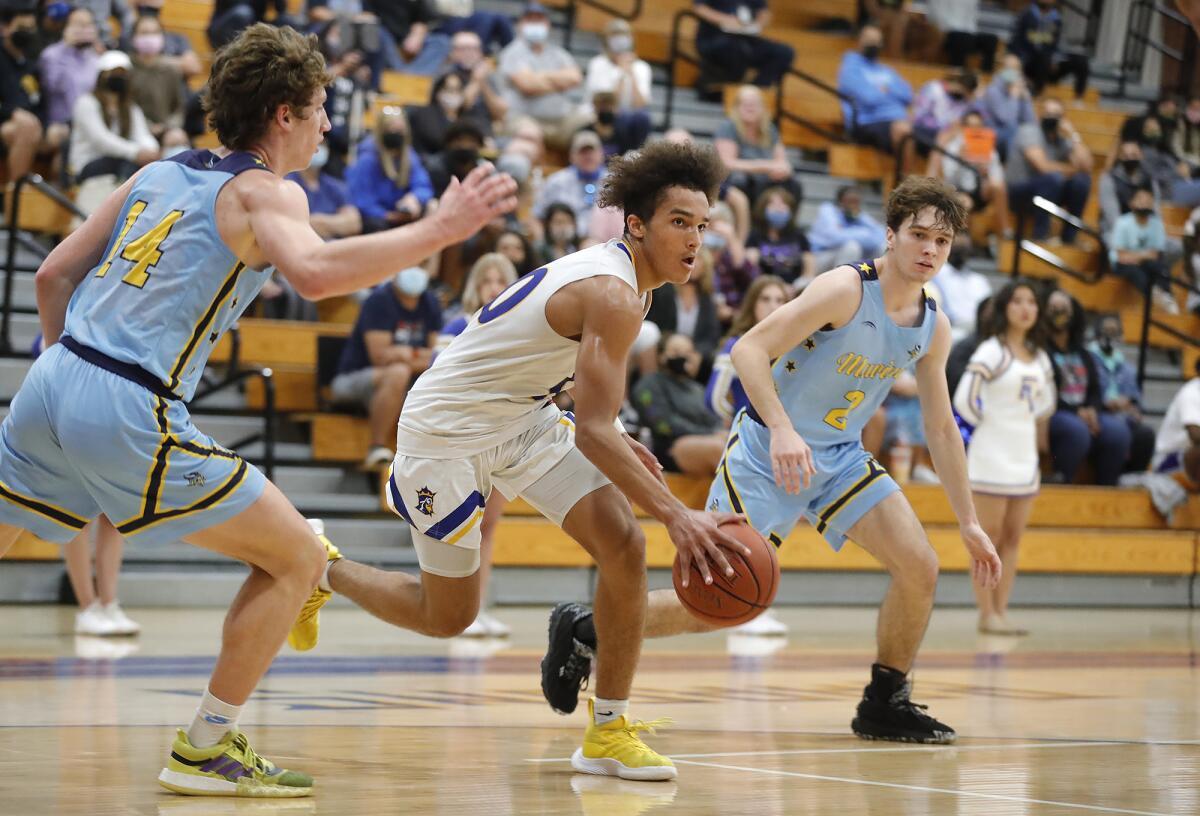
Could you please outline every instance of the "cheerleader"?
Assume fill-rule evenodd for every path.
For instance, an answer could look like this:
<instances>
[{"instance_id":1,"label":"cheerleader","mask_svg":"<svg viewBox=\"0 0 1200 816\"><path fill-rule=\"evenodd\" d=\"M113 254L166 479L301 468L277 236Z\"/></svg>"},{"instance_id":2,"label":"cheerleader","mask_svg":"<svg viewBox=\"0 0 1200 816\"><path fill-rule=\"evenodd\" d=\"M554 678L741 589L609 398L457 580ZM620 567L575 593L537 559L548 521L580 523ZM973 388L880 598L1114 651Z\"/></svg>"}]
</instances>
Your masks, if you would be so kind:
<instances>
[{"instance_id":1,"label":"cheerleader","mask_svg":"<svg viewBox=\"0 0 1200 816\"><path fill-rule=\"evenodd\" d=\"M1018 635L1027 634L1008 619L1008 604L1017 571L1018 545L1040 486L1038 423L1049 417L1056 405L1053 370L1045 350L1034 283L1018 279L1004 286L994 297L991 321L979 334L987 338L977 348L955 392L954 405L963 419L975 426L968 450L968 474L980 523L995 544L1003 564L1002 580L996 590L975 589L979 610L979 631L995 634Z\"/></svg>"}]
</instances>

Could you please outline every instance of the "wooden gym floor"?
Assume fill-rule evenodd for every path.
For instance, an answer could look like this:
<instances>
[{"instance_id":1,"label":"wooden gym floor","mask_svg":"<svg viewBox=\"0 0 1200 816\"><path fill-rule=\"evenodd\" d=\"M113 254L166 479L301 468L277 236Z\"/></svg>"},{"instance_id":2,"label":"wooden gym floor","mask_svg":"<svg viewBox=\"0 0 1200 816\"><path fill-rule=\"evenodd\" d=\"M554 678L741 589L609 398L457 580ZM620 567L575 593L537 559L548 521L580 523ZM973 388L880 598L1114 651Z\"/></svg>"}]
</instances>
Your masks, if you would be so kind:
<instances>
[{"instance_id":1,"label":"wooden gym floor","mask_svg":"<svg viewBox=\"0 0 1200 816\"><path fill-rule=\"evenodd\" d=\"M241 717L243 725L264 755L317 776L317 794L309 800L267 801L177 798L154 783L175 728L189 719L216 652L221 614L211 610L131 610L146 632L131 644L74 637L70 609L47 606L0 607L0 812L6 816L45 814L455 814L889 814L1200 814L1199 615L1174 611L1024 611L1020 618L1035 631L1024 640L977 636L971 610L937 609L916 676L916 700L960 731L956 747L922 747L858 741L847 728L872 659L872 609L789 608L780 612L793 631L787 641L731 638L721 633L649 642L632 702L635 718L672 717L675 725L648 739L680 764L678 783L640 783L574 775L566 760L577 745L585 714L562 718L546 709L537 684L546 609L500 609L499 616L515 627L508 645L424 639L386 626L353 609L326 612L321 645L306 656L285 651Z\"/></svg>"}]
</instances>

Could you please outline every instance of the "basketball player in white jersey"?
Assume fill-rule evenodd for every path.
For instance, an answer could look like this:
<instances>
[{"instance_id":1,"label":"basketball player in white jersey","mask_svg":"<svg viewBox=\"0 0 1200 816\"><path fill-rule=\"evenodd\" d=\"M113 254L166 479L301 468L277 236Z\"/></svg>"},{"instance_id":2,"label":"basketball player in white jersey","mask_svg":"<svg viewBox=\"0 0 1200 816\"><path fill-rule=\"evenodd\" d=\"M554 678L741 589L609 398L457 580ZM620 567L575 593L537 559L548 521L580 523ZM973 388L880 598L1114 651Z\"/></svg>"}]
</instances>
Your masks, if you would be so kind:
<instances>
[{"instance_id":1,"label":"basketball player in white jersey","mask_svg":"<svg viewBox=\"0 0 1200 816\"><path fill-rule=\"evenodd\" d=\"M410 524L422 575L386 572L343 559L331 548L327 574L291 633L293 646L310 648L316 640L316 612L334 590L383 620L432 636L456 636L475 619L480 600L480 525L485 501L493 486L509 499L521 496L591 553L599 569L594 622L602 644L597 655L597 681L584 743L571 760L577 771L640 780L674 779L674 764L645 745L637 733L648 725L628 719L628 699L641 648L646 592L644 536L630 508L631 499L665 524L685 566L695 562L710 583L709 561L732 575L721 547L748 553L747 549L717 527L735 515L691 511L668 492L653 454L624 433L616 419L624 394L628 355L641 327L651 290L667 282L684 283L692 273L711 206L726 169L712 148L662 142L612 163L600 197L601 206L621 207L625 215L625 237L566 256L522 278L481 309L412 387L399 420L397 450L386 488L390 506ZM552 399L572 385L578 414L561 413Z\"/></svg>"}]
</instances>

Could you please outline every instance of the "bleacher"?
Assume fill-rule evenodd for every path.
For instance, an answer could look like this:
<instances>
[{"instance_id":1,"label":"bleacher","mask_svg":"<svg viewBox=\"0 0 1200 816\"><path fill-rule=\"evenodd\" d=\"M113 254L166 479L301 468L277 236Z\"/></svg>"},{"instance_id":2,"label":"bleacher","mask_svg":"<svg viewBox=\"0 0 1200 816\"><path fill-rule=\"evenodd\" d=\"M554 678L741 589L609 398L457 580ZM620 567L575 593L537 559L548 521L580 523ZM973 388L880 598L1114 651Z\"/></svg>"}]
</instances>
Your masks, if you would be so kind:
<instances>
[{"instance_id":1,"label":"bleacher","mask_svg":"<svg viewBox=\"0 0 1200 816\"><path fill-rule=\"evenodd\" d=\"M388 512L377 492L378 474L358 470L368 442L365 418L323 410L318 385L318 338L347 336L357 310L353 299L346 298L321 304L321 323L302 323L246 318L239 323L239 363L272 368L281 423L276 481L304 514L326 516L330 535L353 556L369 562L411 570L415 565L405 526ZM1022 549L1022 573L1044 576L1050 587L1076 577L1076 589L1061 589L1063 602L1138 603L1120 592L1098 599L1093 590L1116 576L1142 588L1152 582L1159 589L1141 597L1168 604L1184 602L1200 561L1200 497L1192 497L1169 524L1158 515L1145 492L1081 486L1046 486L1040 495ZM577 576L590 565L587 554L522 501L510 503L499 528L494 558L501 599L544 601L553 598L554 586L527 578L531 571L552 569ZM825 137L785 119L780 130L804 181L809 206L845 179L888 186L895 170L890 156ZM775 19L769 36L791 43L797 50L796 67L834 86L842 53L854 43L848 35L812 30L830 18L853 18L855 0L771 1ZM151 552L128 548L123 593L130 603L171 603L170 593L158 584L164 577L211 582L213 603L220 603L239 577L223 559L177 544ZM834 555L811 528L802 525L781 549L781 562L788 574L781 602L803 602L814 580L833 573L882 572L874 560L852 544ZM1087 284L1026 253L1021 260L1022 273L1058 282L1092 310L1121 312L1128 343L1141 338L1141 299L1125 281L1107 275ZM905 488L944 567L960 585L968 565L948 503L941 488L915 485ZM9 556L26 568L0 576L0 600L36 596L43 599L56 587L58 548L26 535ZM194 406L197 425L224 442L242 437L257 422L265 401L260 382L249 380L244 391ZM659 114L674 14L693 5L691 0L657 0L632 22L638 55L656 64L655 109ZM1092 90L1082 102L1070 101L1067 113L1102 164L1129 109L1115 108ZM211 0L168 0L161 17L169 30L185 33L207 68L212 62L205 31L212 8ZM783 105L837 135L842 131L841 109L835 97L806 83L788 80ZM36 234L61 235L68 225L62 210L31 189L22 201L21 227ZM1151 330L1154 369L1187 373L1199 353L1170 333ZM37 327L31 271L17 273L13 346L19 352ZM389 73L374 106L426 101L429 79ZM596 37L610 17L591 6L580 5L572 50L582 63L597 49ZM680 105L697 135L710 135L722 114L722 103L705 104L684 90ZM649 565L658 571L668 569L674 551L661 525L639 514L647 535ZM28 359L16 353L0 360L0 396L6 405L28 367ZM892 62L915 88L946 73L948 67L915 62ZM702 508L708 483L674 476L669 486L689 506ZM1071 268L1086 274L1099 269L1099 250L1053 249ZM1011 267L1016 244L1004 241L990 273L1003 276ZM1200 318L1188 315L1169 320L1181 332L1200 337ZM215 347L211 363L218 368L231 362L232 343L227 337ZM520 5L504 0L478 0L479 7L515 11ZM682 65L674 78L685 87L696 78L695 67ZM22 266L34 268L39 259L24 246L18 254ZM251 461L262 461L261 442L240 450ZM1183 350L1180 364L1169 364L1162 352ZM1187 213L1169 212L1169 222L1177 231ZM868 195L866 204L878 210L880 197ZM1094 201L1084 220L1095 224Z\"/></svg>"}]
</instances>

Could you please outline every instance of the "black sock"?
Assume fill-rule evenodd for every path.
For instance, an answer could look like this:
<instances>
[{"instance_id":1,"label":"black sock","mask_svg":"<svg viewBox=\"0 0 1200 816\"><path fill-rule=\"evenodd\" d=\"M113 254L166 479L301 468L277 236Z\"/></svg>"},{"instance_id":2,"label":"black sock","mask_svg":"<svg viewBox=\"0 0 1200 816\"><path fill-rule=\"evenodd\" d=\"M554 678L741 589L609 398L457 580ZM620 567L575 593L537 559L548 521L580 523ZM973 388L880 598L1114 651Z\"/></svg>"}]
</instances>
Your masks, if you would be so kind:
<instances>
[{"instance_id":1,"label":"black sock","mask_svg":"<svg viewBox=\"0 0 1200 816\"><path fill-rule=\"evenodd\" d=\"M871 681L867 689L870 696L885 699L890 698L892 694L903 686L906 681L906 674L895 669L879 663L873 663Z\"/></svg>"},{"instance_id":2,"label":"black sock","mask_svg":"<svg viewBox=\"0 0 1200 816\"><path fill-rule=\"evenodd\" d=\"M595 649L597 645L597 638L592 614L589 614L581 618L574 625L573 632L575 639L592 649Z\"/></svg>"}]
</instances>

